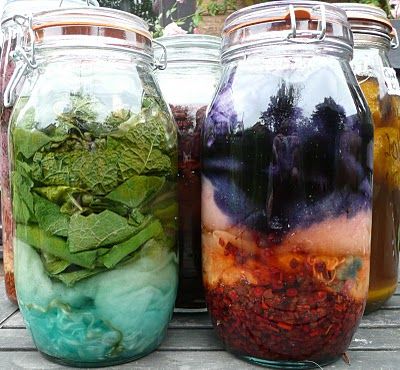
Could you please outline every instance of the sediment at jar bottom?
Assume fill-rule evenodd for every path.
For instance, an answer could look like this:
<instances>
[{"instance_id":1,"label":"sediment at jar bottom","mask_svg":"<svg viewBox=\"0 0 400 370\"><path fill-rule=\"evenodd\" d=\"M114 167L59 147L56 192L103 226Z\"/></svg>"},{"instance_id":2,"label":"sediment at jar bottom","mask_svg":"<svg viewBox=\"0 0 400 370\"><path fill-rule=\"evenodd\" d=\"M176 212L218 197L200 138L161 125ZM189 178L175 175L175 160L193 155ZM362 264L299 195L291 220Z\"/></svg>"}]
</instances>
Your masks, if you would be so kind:
<instances>
[{"instance_id":1,"label":"sediment at jar bottom","mask_svg":"<svg viewBox=\"0 0 400 370\"><path fill-rule=\"evenodd\" d=\"M139 251L136 260L131 263L78 282L71 288L49 277L46 273L39 255L31 246L17 239L15 248L16 252L16 273L17 292L21 310L38 349L47 355L79 366L79 363L110 364L120 362L145 355L155 349L163 338L171 316L176 295L177 275L177 260L174 252L156 245Z\"/></svg>"},{"instance_id":2,"label":"sediment at jar bottom","mask_svg":"<svg viewBox=\"0 0 400 370\"><path fill-rule=\"evenodd\" d=\"M280 244L262 248L263 236L242 227L234 227L224 230L208 230L203 228L202 242L203 254L203 268L207 305L217 332L228 350L240 355L278 361L312 361L324 363L337 358L346 351L363 313L368 289L369 265L369 245L371 212L364 210L349 218L345 216L328 219L300 230L294 230L285 237Z\"/></svg>"}]
</instances>

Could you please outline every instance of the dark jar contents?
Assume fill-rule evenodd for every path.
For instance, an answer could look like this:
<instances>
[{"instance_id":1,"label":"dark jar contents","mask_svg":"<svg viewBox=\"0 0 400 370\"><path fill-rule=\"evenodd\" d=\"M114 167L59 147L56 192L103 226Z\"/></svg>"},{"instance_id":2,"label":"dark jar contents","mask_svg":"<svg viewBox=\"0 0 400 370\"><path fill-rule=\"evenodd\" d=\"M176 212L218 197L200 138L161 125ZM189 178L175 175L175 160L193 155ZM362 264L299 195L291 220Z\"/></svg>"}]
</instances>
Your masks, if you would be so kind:
<instances>
[{"instance_id":1,"label":"dark jar contents","mask_svg":"<svg viewBox=\"0 0 400 370\"><path fill-rule=\"evenodd\" d=\"M354 55L351 65L371 111L374 127L374 167L373 190L373 206L370 273L368 297L365 311L369 313L378 309L392 296L396 289L398 280L399 252L400 198L400 90L395 71L391 67L387 54L391 47L395 47L393 38L394 32L391 24L384 11L372 6L361 4L345 4L340 5L346 12L354 34Z\"/></svg>"},{"instance_id":2,"label":"dark jar contents","mask_svg":"<svg viewBox=\"0 0 400 370\"><path fill-rule=\"evenodd\" d=\"M179 210L179 245L183 247L180 250L180 277L176 307L189 308L204 308L203 287L201 271L201 249L200 245L201 237L201 183L200 140L201 128L203 124L206 110L206 106L177 106L171 105L172 112L178 127L178 188Z\"/></svg>"},{"instance_id":3,"label":"dark jar contents","mask_svg":"<svg viewBox=\"0 0 400 370\"><path fill-rule=\"evenodd\" d=\"M373 129L368 108L350 68L351 43L345 34L337 35L348 47L340 46L328 35L341 27L326 27L328 34L324 42L311 44L296 42L268 45L268 36L275 42L277 35L262 31L267 39L261 49L259 45L254 53L239 36L241 13L246 26L251 21L251 7L237 13L226 21L223 45L242 40L243 51L239 47L223 50L223 79L207 113L202 146L202 244L203 272L207 305L215 330L228 350L248 361L269 367L297 369L322 366L339 359L349 346L364 311L368 288L372 209ZM294 11L297 16L305 16L303 7L314 6L310 12L310 23L321 19L315 9L326 7L328 23L342 19L340 26L349 29L344 13L329 5L301 2L301 12ZM241 35L254 35L260 19L279 19L281 10L285 16L288 2L280 8L273 2L254 8L255 25ZM335 50L323 47L326 42L335 45ZM336 20L329 19L333 13L338 14ZM307 21L298 25L308 27Z\"/></svg>"},{"instance_id":4,"label":"dark jar contents","mask_svg":"<svg viewBox=\"0 0 400 370\"><path fill-rule=\"evenodd\" d=\"M177 35L158 39L167 49L168 68L157 73L162 93L169 104L178 127L178 187L179 209L179 231L178 235L180 260L179 265L179 280L178 293L175 307L176 311L191 311L202 310L206 309L202 277L201 252L201 135L207 107L210 102L218 81L220 74L219 54L220 38L206 35Z\"/></svg>"}]
</instances>

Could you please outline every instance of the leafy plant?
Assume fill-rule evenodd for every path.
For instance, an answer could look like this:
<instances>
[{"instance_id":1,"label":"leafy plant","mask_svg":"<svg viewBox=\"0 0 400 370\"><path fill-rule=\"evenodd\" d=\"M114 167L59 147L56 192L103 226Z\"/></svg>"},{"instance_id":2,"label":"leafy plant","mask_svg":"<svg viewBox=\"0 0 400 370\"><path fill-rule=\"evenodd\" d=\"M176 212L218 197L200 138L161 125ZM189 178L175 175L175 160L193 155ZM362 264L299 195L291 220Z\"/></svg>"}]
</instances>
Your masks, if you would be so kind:
<instances>
[{"instance_id":1,"label":"leafy plant","mask_svg":"<svg viewBox=\"0 0 400 370\"><path fill-rule=\"evenodd\" d=\"M105 7L126 11L136 15L148 22L150 24L154 24L157 17L154 13L153 8L153 2L150 0L99 0L100 6Z\"/></svg>"},{"instance_id":2,"label":"leafy plant","mask_svg":"<svg viewBox=\"0 0 400 370\"><path fill-rule=\"evenodd\" d=\"M12 174L13 200L13 209L16 221L16 237L37 249L48 275L70 286L82 280L131 261L135 253L151 240L167 248L172 248L170 241L175 229L176 206L175 189L170 180L176 177L176 148L167 140L166 117L159 107L158 101L150 97L144 97L142 111L138 115L127 111L111 112L103 122L99 122L96 108L97 100L80 92L72 92L65 110L46 128L34 129L22 120L11 132L15 162ZM160 212L157 198L161 195L166 196Z\"/></svg>"},{"instance_id":3,"label":"leafy plant","mask_svg":"<svg viewBox=\"0 0 400 370\"><path fill-rule=\"evenodd\" d=\"M238 4L236 0L211 0L205 3L204 2L203 0L199 0L198 2L197 0L197 7L201 8L202 9L201 13L206 14L212 16L220 15L221 14L225 14L229 11L235 10L238 9Z\"/></svg>"}]
</instances>

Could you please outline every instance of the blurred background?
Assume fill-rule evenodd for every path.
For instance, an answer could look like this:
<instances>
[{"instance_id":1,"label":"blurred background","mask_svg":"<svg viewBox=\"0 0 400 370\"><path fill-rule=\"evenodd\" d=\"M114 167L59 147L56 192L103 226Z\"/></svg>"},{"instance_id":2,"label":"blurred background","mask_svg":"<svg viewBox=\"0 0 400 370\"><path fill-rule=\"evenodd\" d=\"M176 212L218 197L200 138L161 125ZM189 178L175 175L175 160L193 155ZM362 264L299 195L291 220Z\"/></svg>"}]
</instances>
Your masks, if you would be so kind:
<instances>
[{"instance_id":1,"label":"blurred background","mask_svg":"<svg viewBox=\"0 0 400 370\"><path fill-rule=\"evenodd\" d=\"M99 0L100 5L130 12L140 16L148 21L157 37L165 33L180 33L184 32L212 34L219 35L225 18L231 13L238 9L265 1L253 0ZM356 1L342 0L329 1L330 2L356 2L378 6L387 12L392 19L396 19L400 17L400 0L360 0Z\"/></svg>"},{"instance_id":2,"label":"blurred background","mask_svg":"<svg viewBox=\"0 0 400 370\"><path fill-rule=\"evenodd\" d=\"M137 15L145 19L149 24L152 32L155 37L166 35L185 33L198 33L205 34L220 35L225 18L235 10L264 1L252 0L98 0L101 6L123 10ZM400 33L400 0L334 0L326 2L351 2L367 4L378 6L386 12L391 19L393 25ZM400 48L391 52L390 57L392 65L396 70L397 75L400 76Z\"/></svg>"}]
</instances>

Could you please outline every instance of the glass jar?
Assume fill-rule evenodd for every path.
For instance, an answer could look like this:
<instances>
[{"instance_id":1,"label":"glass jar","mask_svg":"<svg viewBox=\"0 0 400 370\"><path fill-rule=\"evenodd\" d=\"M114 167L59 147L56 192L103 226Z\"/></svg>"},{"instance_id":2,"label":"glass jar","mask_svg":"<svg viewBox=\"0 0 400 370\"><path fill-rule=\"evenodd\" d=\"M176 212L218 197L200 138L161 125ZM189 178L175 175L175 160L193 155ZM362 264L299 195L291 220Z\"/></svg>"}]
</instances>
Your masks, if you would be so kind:
<instances>
[{"instance_id":1,"label":"glass jar","mask_svg":"<svg viewBox=\"0 0 400 370\"><path fill-rule=\"evenodd\" d=\"M178 127L178 186L179 208L179 247L180 261L178 294L175 306L177 310L187 310L191 311L206 308L202 280L201 257L201 197L200 150L201 132L207 107L211 100L220 76L220 49L221 39L215 36L199 35L194 34L163 37L157 40L167 48L168 64L165 70L159 71L157 75L162 93L170 107ZM162 52L159 47L158 53Z\"/></svg>"},{"instance_id":2,"label":"glass jar","mask_svg":"<svg viewBox=\"0 0 400 370\"><path fill-rule=\"evenodd\" d=\"M362 4L338 4L347 12L354 36L354 56L351 65L371 110L374 124L374 182L370 280L366 312L371 312L376 310L393 295L396 289L398 280L400 215L400 87L394 70L390 65L387 55L392 43L392 48L395 44L393 29L384 11L376 7Z\"/></svg>"},{"instance_id":3,"label":"glass jar","mask_svg":"<svg viewBox=\"0 0 400 370\"><path fill-rule=\"evenodd\" d=\"M225 22L222 45L222 79L207 114L203 137L202 208L202 231L203 273L207 304L215 329L228 350L249 361L277 368L306 368L325 365L338 359L347 350L364 310L368 288L372 210L373 128L369 110L349 64L352 53L352 38L349 24L344 11L332 5L310 1L279 1L256 5L234 12Z\"/></svg>"},{"instance_id":4,"label":"glass jar","mask_svg":"<svg viewBox=\"0 0 400 370\"><path fill-rule=\"evenodd\" d=\"M19 47L18 54L24 54L30 65L27 76L13 109L10 122L11 181L14 235L16 291L21 312L39 351L54 361L77 366L107 366L136 359L154 350L164 337L174 306L178 281L178 266L176 244L177 220L177 131L168 107L162 98L154 78L152 39L145 22L129 13L102 8L60 10L38 13L33 18L32 27L35 43L35 59ZM9 84L15 85L14 74Z\"/></svg>"},{"instance_id":5,"label":"glass jar","mask_svg":"<svg viewBox=\"0 0 400 370\"><path fill-rule=\"evenodd\" d=\"M0 96L1 102L0 107L1 111L0 120L0 185L2 190L1 195L1 203L3 254L6 293L8 298L13 302L17 303L14 280L13 254L12 243L12 223L9 175L8 140L7 136L9 120L12 106L3 107L3 103L4 91L15 68L15 63L11 56L15 49L16 45L21 39L26 31L26 26L17 21L22 19L13 20L14 15L22 15L26 13L32 14L36 12L64 7L98 6L97 0L8 0L2 12L1 21L1 29L3 38L1 44L0 67Z\"/></svg>"}]
</instances>

